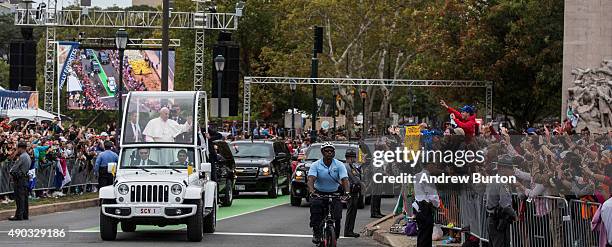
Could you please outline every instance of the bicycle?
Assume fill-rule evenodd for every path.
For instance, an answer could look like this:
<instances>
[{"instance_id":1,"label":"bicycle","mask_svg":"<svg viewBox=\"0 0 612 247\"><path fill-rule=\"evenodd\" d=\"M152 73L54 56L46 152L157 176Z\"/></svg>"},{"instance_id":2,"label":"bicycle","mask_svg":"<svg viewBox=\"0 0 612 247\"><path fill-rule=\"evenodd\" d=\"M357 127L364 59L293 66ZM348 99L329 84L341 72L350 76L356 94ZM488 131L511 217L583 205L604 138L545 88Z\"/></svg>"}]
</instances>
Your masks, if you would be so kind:
<instances>
[{"instance_id":1,"label":"bicycle","mask_svg":"<svg viewBox=\"0 0 612 247\"><path fill-rule=\"evenodd\" d=\"M323 199L327 200L327 214L321 224L322 230L322 241L319 242L318 247L337 247L337 241L335 233L335 220L331 213L335 211L333 200L336 199L340 199L342 195L339 193L332 193L334 194L322 195L317 195L313 198L319 199Z\"/></svg>"}]
</instances>

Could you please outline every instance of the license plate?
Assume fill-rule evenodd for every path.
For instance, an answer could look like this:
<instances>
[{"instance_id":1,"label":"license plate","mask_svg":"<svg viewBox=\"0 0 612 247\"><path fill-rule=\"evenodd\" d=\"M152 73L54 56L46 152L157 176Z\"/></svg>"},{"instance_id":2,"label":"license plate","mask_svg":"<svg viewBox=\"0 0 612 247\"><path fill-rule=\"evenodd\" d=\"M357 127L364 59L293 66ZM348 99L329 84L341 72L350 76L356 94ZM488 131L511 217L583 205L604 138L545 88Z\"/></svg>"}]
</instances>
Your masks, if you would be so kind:
<instances>
[{"instance_id":1,"label":"license plate","mask_svg":"<svg viewBox=\"0 0 612 247\"><path fill-rule=\"evenodd\" d=\"M235 185L236 190L241 191L247 190L246 189L245 185Z\"/></svg>"},{"instance_id":2,"label":"license plate","mask_svg":"<svg viewBox=\"0 0 612 247\"><path fill-rule=\"evenodd\" d=\"M159 208L149 208L139 207L141 208L136 208L136 213L139 215L158 215L161 213L161 209Z\"/></svg>"}]
</instances>

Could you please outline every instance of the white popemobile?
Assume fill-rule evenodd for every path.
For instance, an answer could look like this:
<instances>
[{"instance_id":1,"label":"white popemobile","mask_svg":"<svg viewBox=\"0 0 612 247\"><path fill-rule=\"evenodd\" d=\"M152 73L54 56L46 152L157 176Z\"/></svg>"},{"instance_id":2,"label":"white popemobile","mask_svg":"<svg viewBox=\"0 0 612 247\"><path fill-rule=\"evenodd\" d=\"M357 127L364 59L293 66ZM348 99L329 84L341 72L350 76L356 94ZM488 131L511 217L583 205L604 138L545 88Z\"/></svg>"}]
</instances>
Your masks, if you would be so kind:
<instances>
[{"instance_id":1,"label":"white popemobile","mask_svg":"<svg viewBox=\"0 0 612 247\"><path fill-rule=\"evenodd\" d=\"M130 92L127 97L123 115L119 164L109 165L109 169L116 174L114 184L100 189L99 196L101 202L100 223L100 232L102 240L115 240L117 235L117 226L120 222L122 232L135 232L137 225L155 225L159 226L187 224L187 240L192 241L201 241L204 233L214 233L216 225L217 201L217 184L211 180L211 165L208 159L208 151L207 142L198 126L207 126L207 109L205 92ZM150 121L157 123L146 133L160 133L164 138L158 139L145 137L141 134ZM172 116L169 109L178 104L183 111L181 116ZM163 140L167 142L153 142L153 140ZM155 126L163 126L162 130ZM178 122L172 119L182 119Z\"/></svg>"}]
</instances>

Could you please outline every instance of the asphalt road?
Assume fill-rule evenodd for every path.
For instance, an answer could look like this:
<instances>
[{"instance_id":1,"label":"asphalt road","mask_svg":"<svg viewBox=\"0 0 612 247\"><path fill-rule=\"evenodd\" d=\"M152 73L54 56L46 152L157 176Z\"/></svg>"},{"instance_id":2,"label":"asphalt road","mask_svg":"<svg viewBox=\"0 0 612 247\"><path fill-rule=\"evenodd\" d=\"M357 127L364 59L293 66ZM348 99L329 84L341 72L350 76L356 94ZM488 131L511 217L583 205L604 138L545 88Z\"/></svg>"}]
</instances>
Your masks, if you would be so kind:
<instances>
[{"instance_id":1,"label":"asphalt road","mask_svg":"<svg viewBox=\"0 0 612 247\"><path fill-rule=\"evenodd\" d=\"M32 217L29 221L12 222L8 221L0 221L0 246L148 246L215 246L232 247L259 246L264 247L285 246L314 246L311 242L311 230L308 226L309 212L308 204L303 202L302 207L293 207L289 205L287 196L272 202L264 201L266 196L247 196L235 201L235 208L221 208L218 217L216 233L204 236L203 242L199 243L187 242L184 226L169 226L164 228L139 226L134 233L118 233L117 241L109 242L104 242L100 239L98 230L99 220L99 208L97 207ZM8 232L12 229L26 228L69 228L68 237L61 239L22 239L9 237ZM357 239L351 238L343 238L339 240L339 246L383 246L370 239L361 237ZM358 211L356 232L374 219L369 218L369 207ZM388 213L392 210L395 199L383 199L383 213Z\"/></svg>"}]
</instances>

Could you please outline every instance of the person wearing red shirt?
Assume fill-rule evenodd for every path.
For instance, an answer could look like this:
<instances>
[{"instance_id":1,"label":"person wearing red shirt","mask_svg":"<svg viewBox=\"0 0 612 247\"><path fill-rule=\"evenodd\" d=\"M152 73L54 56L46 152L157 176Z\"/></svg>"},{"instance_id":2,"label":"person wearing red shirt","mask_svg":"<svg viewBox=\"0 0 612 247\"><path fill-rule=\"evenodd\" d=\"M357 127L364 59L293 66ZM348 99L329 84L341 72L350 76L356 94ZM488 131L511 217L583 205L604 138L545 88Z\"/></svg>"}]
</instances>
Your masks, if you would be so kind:
<instances>
[{"instance_id":1,"label":"person wearing red shirt","mask_svg":"<svg viewBox=\"0 0 612 247\"><path fill-rule=\"evenodd\" d=\"M452 114L451 116L459 128L463 129L466 137L473 137L475 134L477 125L476 121L476 117L473 106L467 105L464 106L458 111L447 105L444 100L440 100L440 104L447 109L448 112Z\"/></svg>"}]
</instances>

